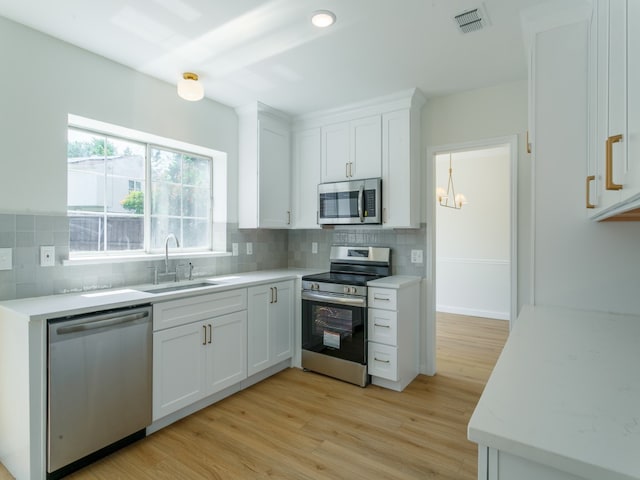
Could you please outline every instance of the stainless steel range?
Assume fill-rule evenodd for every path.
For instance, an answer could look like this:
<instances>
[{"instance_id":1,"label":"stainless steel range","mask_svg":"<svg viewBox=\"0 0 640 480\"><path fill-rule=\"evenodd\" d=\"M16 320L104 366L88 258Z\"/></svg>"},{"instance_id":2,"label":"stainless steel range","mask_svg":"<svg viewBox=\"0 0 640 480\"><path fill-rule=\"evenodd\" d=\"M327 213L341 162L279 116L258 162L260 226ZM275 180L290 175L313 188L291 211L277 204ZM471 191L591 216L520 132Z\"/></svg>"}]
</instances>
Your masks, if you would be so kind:
<instances>
[{"instance_id":1,"label":"stainless steel range","mask_svg":"<svg viewBox=\"0 0 640 480\"><path fill-rule=\"evenodd\" d=\"M302 365L304 369L320 373L362 386L369 384L369 376L367 372L367 281L391 275L390 247L364 247L332 246L330 256L330 272L302 277Z\"/></svg>"}]
</instances>

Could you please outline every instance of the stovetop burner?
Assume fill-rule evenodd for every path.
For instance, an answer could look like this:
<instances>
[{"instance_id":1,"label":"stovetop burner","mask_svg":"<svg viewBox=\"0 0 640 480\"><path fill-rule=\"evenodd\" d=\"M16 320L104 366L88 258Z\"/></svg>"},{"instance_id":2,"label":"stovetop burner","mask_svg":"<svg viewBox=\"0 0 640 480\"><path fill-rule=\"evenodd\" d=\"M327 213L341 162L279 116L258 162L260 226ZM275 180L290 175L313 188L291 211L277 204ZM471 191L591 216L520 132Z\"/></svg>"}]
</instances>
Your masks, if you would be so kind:
<instances>
[{"instance_id":1,"label":"stovetop burner","mask_svg":"<svg viewBox=\"0 0 640 480\"><path fill-rule=\"evenodd\" d=\"M303 290L312 290L324 292L366 295L366 285L369 281L389 276L391 272L390 247L362 247L332 246L330 256L331 264L330 271L325 273L302 276L302 282Z\"/></svg>"}]
</instances>

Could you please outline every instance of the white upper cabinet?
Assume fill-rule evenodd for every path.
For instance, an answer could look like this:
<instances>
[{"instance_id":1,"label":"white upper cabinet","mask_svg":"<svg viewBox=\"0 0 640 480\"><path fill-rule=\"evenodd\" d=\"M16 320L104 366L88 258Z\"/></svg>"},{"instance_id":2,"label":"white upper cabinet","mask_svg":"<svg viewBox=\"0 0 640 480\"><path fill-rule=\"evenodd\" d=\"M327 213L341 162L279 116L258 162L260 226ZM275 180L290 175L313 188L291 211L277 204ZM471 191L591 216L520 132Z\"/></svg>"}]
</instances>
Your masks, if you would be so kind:
<instances>
[{"instance_id":1,"label":"white upper cabinet","mask_svg":"<svg viewBox=\"0 0 640 480\"><path fill-rule=\"evenodd\" d=\"M381 177L381 115L374 115L365 118L323 126L322 131L322 160L321 181L325 182Z\"/></svg>"},{"instance_id":2,"label":"white upper cabinet","mask_svg":"<svg viewBox=\"0 0 640 480\"><path fill-rule=\"evenodd\" d=\"M294 136L293 178L292 191L293 196L292 211L292 227L298 229L306 229L319 228L317 212L317 187L320 182L321 154L321 129L317 127L296 132Z\"/></svg>"},{"instance_id":3,"label":"white upper cabinet","mask_svg":"<svg viewBox=\"0 0 640 480\"><path fill-rule=\"evenodd\" d=\"M291 224L291 156L290 132L288 120L284 115L260 103L238 109L239 125L239 228L289 228Z\"/></svg>"},{"instance_id":4,"label":"white upper cabinet","mask_svg":"<svg viewBox=\"0 0 640 480\"><path fill-rule=\"evenodd\" d=\"M640 116L638 112L640 91L640 36L636 27L640 21L640 7L635 0L598 0L595 4L590 31L590 118L589 122L590 134L587 186L587 205L591 217L597 220L612 218L640 219L640 164Z\"/></svg>"},{"instance_id":5,"label":"white upper cabinet","mask_svg":"<svg viewBox=\"0 0 640 480\"><path fill-rule=\"evenodd\" d=\"M299 119L295 123L297 131L294 140L293 228L317 228L317 183L382 177L382 226L389 228L419 228L421 209L420 189L421 173L421 109L425 101L423 96L416 88L355 106ZM319 169L312 163L318 160L320 165Z\"/></svg>"},{"instance_id":6,"label":"white upper cabinet","mask_svg":"<svg viewBox=\"0 0 640 480\"><path fill-rule=\"evenodd\" d=\"M383 129L382 158L382 179L383 193L382 197L383 213L383 226L391 228L420 228L421 202L420 184L421 180L420 145L420 108L423 102L422 96L413 96L414 106L391 112L382 115Z\"/></svg>"}]
</instances>

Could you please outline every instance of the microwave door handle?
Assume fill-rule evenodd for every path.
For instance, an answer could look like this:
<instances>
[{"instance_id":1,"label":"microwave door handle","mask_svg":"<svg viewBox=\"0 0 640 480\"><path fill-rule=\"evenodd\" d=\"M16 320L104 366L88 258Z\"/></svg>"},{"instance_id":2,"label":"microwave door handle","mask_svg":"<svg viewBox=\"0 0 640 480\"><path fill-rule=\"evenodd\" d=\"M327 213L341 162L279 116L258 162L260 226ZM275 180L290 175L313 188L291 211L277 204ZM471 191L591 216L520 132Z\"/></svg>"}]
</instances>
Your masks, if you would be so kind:
<instances>
[{"instance_id":1,"label":"microwave door handle","mask_svg":"<svg viewBox=\"0 0 640 480\"><path fill-rule=\"evenodd\" d=\"M358 213L360 220L361 223L364 223L364 213L363 209L364 197L364 185L360 185L358 197Z\"/></svg>"}]
</instances>

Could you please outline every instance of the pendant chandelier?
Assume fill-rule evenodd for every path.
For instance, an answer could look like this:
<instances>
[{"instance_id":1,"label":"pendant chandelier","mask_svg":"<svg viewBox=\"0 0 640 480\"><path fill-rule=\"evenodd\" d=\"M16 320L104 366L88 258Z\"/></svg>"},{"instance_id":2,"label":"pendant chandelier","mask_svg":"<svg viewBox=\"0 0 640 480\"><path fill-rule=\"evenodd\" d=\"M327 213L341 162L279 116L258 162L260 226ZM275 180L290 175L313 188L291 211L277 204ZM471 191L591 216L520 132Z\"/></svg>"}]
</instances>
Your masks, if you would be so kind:
<instances>
[{"instance_id":1,"label":"pendant chandelier","mask_svg":"<svg viewBox=\"0 0 640 480\"><path fill-rule=\"evenodd\" d=\"M455 209L461 209L463 205L467 203L466 197L462 194L456 194L455 192L452 174L452 154L449 152L449 168L448 183L446 191L441 187L436 188L436 195L440 206Z\"/></svg>"}]
</instances>

